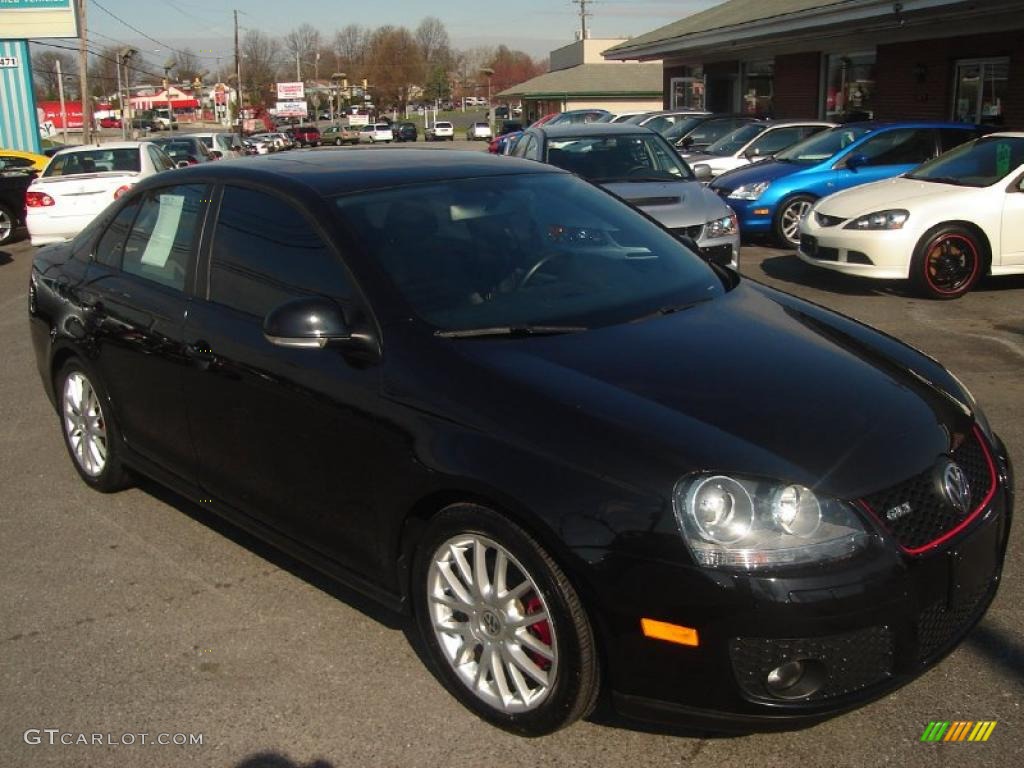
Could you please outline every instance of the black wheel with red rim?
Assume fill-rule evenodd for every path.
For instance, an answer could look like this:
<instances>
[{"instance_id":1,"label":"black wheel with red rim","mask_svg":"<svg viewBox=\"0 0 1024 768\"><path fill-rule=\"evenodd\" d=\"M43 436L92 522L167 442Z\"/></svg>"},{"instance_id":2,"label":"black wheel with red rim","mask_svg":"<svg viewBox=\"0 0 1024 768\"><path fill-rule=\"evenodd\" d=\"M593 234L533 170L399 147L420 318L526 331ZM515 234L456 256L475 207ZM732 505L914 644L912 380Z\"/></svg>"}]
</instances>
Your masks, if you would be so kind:
<instances>
[{"instance_id":1,"label":"black wheel with red rim","mask_svg":"<svg viewBox=\"0 0 1024 768\"><path fill-rule=\"evenodd\" d=\"M960 298L974 287L982 273L985 251L976 234L967 228L957 225L947 225L934 230L924 237L916 249L911 266L911 279L918 291L926 297L943 300Z\"/></svg>"}]
</instances>

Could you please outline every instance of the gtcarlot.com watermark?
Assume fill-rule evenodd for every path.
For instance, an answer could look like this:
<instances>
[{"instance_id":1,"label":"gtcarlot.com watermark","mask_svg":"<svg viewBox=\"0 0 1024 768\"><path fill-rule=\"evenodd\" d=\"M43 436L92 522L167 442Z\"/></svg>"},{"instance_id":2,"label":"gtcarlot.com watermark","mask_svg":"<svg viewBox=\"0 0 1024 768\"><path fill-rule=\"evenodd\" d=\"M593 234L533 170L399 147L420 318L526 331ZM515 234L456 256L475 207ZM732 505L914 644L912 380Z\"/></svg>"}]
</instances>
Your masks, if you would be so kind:
<instances>
[{"instance_id":1,"label":"gtcarlot.com watermark","mask_svg":"<svg viewBox=\"0 0 1024 768\"><path fill-rule=\"evenodd\" d=\"M204 737L203 733L161 732L157 733L143 732L104 733L67 731L57 728L31 728L24 731L22 740L29 745L68 746L137 746L141 745L176 746L202 746Z\"/></svg>"}]
</instances>

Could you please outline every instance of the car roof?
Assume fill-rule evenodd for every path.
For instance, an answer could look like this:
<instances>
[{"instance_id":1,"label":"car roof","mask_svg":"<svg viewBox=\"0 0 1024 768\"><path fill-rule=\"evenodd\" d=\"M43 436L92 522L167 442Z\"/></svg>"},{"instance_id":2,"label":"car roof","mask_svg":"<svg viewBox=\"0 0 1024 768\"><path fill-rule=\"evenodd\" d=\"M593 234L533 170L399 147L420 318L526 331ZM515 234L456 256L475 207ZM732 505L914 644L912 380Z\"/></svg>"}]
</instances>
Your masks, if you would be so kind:
<instances>
[{"instance_id":1,"label":"car roof","mask_svg":"<svg viewBox=\"0 0 1024 768\"><path fill-rule=\"evenodd\" d=\"M764 123L770 127L775 127L795 125L806 125L832 127L838 127L839 124L831 121L812 119L770 119L759 121Z\"/></svg>"},{"instance_id":2,"label":"car roof","mask_svg":"<svg viewBox=\"0 0 1024 768\"><path fill-rule=\"evenodd\" d=\"M172 173L183 182L192 177L225 182L246 181L284 188L302 185L322 196L328 196L429 182L533 173L565 172L552 166L531 161L479 152L436 152L423 149L395 149L384 152L341 152L331 149L308 149L257 157L240 158L229 163L210 163L156 175L146 182L150 185L166 181Z\"/></svg>"},{"instance_id":3,"label":"car roof","mask_svg":"<svg viewBox=\"0 0 1024 768\"><path fill-rule=\"evenodd\" d=\"M617 135L656 134L651 129L634 124L606 123L593 123L559 124L551 125L545 124L531 129L542 133L549 138L560 138Z\"/></svg>"},{"instance_id":4,"label":"car roof","mask_svg":"<svg viewBox=\"0 0 1024 768\"><path fill-rule=\"evenodd\" d=\"M881 129L904 128L954 128L968 130L976 129L980 126L972 124L958 122L946 121L906 120L902 121L892 120L870 120L844 123L837 124L836 128L847 128L852 127L865 128L872 131Z\"/></svg>"},{"instance_id":5,"label":"car roof","mask_svg":"<svg viewBox=\"0 0 1024 768\"><path fill-rule=\"evenodd\" d=\"M60 149L61 153L67 152L103 150L137 148L149 142L137 141L122 141L120 142L109 142L101 144L87 144L70 146L66 146Z\"/></svg>"}]
</instances>

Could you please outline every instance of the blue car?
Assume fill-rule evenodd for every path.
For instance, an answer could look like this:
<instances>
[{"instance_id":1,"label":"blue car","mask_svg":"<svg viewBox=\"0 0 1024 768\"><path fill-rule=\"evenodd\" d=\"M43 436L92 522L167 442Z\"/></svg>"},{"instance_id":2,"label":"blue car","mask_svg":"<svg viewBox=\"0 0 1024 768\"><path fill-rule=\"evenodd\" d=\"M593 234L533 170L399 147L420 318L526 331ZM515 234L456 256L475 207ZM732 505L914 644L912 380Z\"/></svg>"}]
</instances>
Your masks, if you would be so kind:
<instances>
[{"instance_id":1,"label":"blue car","mask_svg":"<svg viewBox=\"0 0 1024 768\"><path fill-rule=\"evenodd\" d=\"M915 122L863 122L846 124L815 135L775 155L772 159L751 164L718 176L709 186L723 197L737 215L743 236L759 234L772 235L781 246L795 248L799 243L799 222L819 198L859 185L900 175L928 160L984 133L978 126L959 123Z\"/></svg>"}]
</instances>

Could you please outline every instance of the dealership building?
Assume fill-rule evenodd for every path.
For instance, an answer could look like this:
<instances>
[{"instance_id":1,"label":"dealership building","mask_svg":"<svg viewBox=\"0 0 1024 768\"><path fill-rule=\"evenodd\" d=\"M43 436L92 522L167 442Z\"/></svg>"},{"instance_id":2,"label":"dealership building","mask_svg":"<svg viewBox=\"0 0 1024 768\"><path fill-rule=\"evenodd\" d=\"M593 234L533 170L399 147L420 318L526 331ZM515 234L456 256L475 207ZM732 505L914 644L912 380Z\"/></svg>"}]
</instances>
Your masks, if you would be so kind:
<instances>
[{"instance_id":1,"label":"dealership building","mask_svg":"<svg viewBox=\"0 0 1024 768\"><path fill-rule=\"evenodd\" d=\"M700 108L718 112L748 112L779 118L872 119L952 119L1024 131L1024 0L757 0L731 0L619 44L603 52L605 60L662 60L663 98L665 108Z\"/></svg>"}]
</instances>

